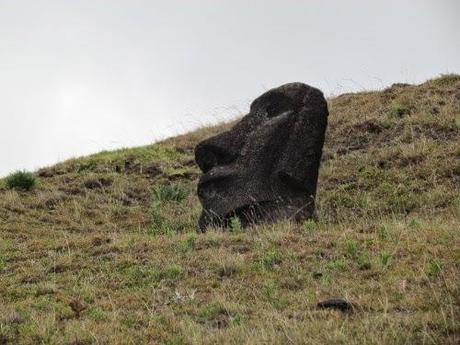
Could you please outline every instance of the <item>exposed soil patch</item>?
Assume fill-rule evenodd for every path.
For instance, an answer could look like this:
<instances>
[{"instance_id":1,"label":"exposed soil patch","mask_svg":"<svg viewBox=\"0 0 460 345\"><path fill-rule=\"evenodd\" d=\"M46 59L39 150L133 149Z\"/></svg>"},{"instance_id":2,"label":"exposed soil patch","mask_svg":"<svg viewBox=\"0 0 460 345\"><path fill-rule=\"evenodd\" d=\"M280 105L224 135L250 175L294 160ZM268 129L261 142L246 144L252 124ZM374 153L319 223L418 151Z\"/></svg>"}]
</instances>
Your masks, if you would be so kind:
<instances>
[{"instance_id":1,"label":"exposed soil patch","mask_svg":"<svg viewBox=\"0 0 460 345\"><path fill-rule=\"evenodd\" d=\"M113 182L113 179L104 177L98 177L100 178L95 178L89 179L84 182L84 186L89 189L97 189L111 186Z\"/></svg>"}]
</instances>

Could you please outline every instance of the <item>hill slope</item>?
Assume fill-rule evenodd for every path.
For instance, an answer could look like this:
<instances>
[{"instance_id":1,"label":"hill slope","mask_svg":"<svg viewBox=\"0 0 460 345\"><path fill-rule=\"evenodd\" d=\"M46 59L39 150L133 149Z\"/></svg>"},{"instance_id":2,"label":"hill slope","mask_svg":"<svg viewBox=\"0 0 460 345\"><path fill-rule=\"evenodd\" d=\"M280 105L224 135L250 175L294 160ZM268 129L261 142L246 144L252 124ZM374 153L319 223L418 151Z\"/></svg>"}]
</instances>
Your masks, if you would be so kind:
<instances>
[{"instance_id":1,"label":"hill slope","mask_svg":"<svg viewBox=\"0 0 460 345\"><path fill-rule=\"evenodd\" d=\"M200 207L194 192L199 172L193 161L193 147L202 139L228 128L230 124L206 128L150 146L107 152L72 160L38 171L39 186L30 192L9 191L0 181L0 344L188 344L225 343L284 344L288 343L335 344L454 344L460 340L459 310L460 304L460 198L459 177L460 75L447 75L416 86L399 84L382 91L345 94L329 100L330 117L317 195L319 221L297 225L284 223L241 230L236 222L231 232L211 231L201 236L195 233ZM347 298L357 306L353 314L316 310L316 302L331 297Z\"/></svg>"}]
</instances>

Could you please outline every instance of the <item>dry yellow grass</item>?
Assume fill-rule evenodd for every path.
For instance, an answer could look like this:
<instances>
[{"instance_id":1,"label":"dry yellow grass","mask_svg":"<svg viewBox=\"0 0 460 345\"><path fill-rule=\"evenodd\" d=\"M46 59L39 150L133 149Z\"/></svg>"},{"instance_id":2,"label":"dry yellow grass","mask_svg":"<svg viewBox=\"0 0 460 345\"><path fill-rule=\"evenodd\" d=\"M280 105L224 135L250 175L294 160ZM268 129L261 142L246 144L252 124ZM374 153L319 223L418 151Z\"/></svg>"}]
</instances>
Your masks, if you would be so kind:
<instances>
[{"instance_id":1,"label":"dry yellow grass","mask_svg":"<svg viewBox=\"0 0 460 345\"><path fill-rule=\"evenodd\" d=\"M102 153L69 161L38 171L38 186L31 192L9 190L0 184L0 344L385 344L457 344L460 340L460 245L459 240L460 218L459 176L460 76L447 75L417 86L395 85L383 91L347 94L329 100L330 119L318 190L318 221L297 225L285 222L242 230L236 224L230 232L213 231L199 235L194 232L200 208L194 191L199 173L193 161L193 147L197 142L226 128L229 124L203 129L150 146ZM331 297L347 298L357 306L353 313L317 310L316 302Z\"/></svg>"}]
</instances>

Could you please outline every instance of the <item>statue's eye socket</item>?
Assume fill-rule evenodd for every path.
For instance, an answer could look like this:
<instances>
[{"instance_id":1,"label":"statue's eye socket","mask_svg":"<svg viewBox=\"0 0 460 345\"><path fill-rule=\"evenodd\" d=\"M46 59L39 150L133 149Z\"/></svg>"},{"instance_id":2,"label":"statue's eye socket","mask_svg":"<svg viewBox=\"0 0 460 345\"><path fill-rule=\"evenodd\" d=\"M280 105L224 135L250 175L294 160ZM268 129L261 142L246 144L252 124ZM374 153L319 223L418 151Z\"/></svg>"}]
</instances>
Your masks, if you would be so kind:
<instances>
[{"instance_id":1,"label":"statue's eye socket","mask_svg":"<svg viewBox=\"0 0 460 345\"><path fill-rule=\"evenodd\" d=\"M212 168L216 166L229 164L235 160L237 155L221 147L208 144L204 144L196 148L197 149L195 154L197 163L203 172L205 173L212 169Z\"/></svg>"}]
</instances>

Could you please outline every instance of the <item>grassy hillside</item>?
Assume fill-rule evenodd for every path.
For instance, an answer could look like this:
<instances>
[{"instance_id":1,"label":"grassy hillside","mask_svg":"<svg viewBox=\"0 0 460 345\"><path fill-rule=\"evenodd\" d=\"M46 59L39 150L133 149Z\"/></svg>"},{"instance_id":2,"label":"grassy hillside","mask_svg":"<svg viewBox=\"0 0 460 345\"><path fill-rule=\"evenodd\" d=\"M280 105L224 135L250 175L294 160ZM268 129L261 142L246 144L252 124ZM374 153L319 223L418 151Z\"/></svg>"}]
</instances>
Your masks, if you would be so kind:
<instances>
[{"instance_id":1,"label":"grassy hillside","mask_svg":"<svg viewBox=\"0 0 460 345\"><path fill-rule=\"evenodd\" d=\"M317 197L319 221L297 225L284 222L242 230L235 221L231 232L213 231L200 235L195 233L200 207L195 192L199 172L193 160L193 148L200 140L228 128L230 124L203 129L150 146L107 152L68 161L37 171L38 186L29 192L7 189L4 181L0 182L0 344L301 344L458 344L460 340L460 165L460 75L447 75L417 86L398 84L381 91L345 94L329 100L330 117ZM332 297L346 298L357 306L352 313L317 310L317 302Z\"/></svg>"}]
</instances>

